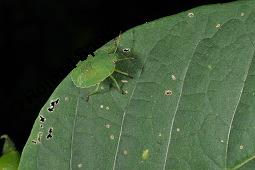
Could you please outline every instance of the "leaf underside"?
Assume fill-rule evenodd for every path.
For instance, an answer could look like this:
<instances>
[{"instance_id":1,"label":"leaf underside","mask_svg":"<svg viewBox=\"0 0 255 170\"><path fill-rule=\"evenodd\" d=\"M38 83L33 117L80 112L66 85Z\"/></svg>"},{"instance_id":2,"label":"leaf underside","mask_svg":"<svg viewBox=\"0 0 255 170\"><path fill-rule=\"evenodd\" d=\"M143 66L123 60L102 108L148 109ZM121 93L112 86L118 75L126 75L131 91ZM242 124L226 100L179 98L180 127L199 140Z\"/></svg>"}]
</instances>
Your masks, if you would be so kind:
<instances>
[{"instance_id":1,"label":"leaf underside","mask_svg":"<svg viewBox=\"0 0 255 170\"><path fill-rule=\"evenodd\" d=\"M255 46L255 0L246 0L225 4L220 4L200 7L172 16L167 17L133 28L122 34L118 53L123 53L121 49L130 48L128 55L136 59L129 61L124 61L116 66L129 73L134 77L121 87L129 93L123 95L113 88L107 88L109 84L103 84L104 89L102 93L91 96L90 100L86 103L86 95L92 90L77 88L72 82L69 75L61 82L40 112L23 152L19 169L24 170L37 169L41 170L50 169L73 170L77 169L96 170L219 170L233 169L248 170L255 169L255 61L254 56ZM119 81L127 78L116 75ZM58 103L53 103L59 99ZM42 116L45 120L41 120Z\"/></svg>"}]
</instances>

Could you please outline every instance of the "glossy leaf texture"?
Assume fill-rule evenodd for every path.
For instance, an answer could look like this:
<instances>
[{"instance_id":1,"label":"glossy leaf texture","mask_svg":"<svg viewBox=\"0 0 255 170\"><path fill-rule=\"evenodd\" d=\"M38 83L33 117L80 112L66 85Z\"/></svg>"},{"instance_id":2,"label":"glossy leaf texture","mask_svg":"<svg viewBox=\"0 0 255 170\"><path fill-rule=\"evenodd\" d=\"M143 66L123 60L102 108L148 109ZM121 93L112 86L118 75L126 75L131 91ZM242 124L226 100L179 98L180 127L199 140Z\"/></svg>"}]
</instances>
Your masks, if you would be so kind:
<instances>
[{"instance_id":1,"label":"glossy leaf texture","mask_svg":"<svg viewBox=\"0 0 255 170\"><path fill-rule=\"evenodd\" d=\"M121 56L134 57L135 59L118 63L116 67L134 76L133 80L116 73L113 73L117 80L123 84L122 88L126 91L126 95L119 93L109 80L104 81L101 87L101 92L90 97L90 101L86 103L86 96L94 87L87 89L76 88L68 75L56 89L39 114L23 152L19 169L24 170L32 169L37 170L53 169L70 170L82 169L91 170L220 170L232 169L249 170L255 169L255 60L254 56L255 48L255 0L244 0L230 3L204 6L189 10L176 15L162 18L133 28L122 34L120 44L117 53ZM110 42L97 51L100 51L114 41Z\"/></svg>"}]
</instances>

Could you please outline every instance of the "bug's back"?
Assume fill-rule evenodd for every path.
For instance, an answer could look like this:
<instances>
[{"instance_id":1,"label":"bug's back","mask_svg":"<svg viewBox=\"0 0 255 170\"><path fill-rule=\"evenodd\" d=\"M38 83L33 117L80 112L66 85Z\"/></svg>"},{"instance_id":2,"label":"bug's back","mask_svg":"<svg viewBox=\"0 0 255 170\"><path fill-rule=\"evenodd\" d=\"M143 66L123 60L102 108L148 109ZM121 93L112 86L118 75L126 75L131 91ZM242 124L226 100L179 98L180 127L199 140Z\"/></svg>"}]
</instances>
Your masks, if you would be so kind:
<instances>
[{"instance_id":1,"label":"bug's back","mask_svg":"<svg viewBox=\"0 0 255 170\"><path fill-rule=\"evenodd\" d=\"M115 54L99 53L101 54L98 54L94 57L90 56L84 61L79 62L77 65L76 69L74 69L71 73L71 77L74 83L77 87L85 88L93 86L99 83L105 79L114 72L115 67L115 63L113 62L117 59L116 58Z\"/></svg>"}]
</instances>

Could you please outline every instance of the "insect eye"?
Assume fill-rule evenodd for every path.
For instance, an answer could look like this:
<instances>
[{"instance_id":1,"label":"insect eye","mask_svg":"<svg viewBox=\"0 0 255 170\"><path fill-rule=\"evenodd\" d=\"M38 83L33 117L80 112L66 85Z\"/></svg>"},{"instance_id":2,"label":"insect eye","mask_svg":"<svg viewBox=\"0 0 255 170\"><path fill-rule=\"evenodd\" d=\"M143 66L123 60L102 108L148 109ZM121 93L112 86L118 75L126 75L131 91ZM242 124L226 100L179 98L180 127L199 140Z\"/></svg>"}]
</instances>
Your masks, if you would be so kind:
<instances>
[{"instance_id":1,"label":"insect eye","mask_svg":"<svg viewBox=\"0 0 255 170\"><path fill-rule=\"evenodd\" d=\"M127 53L130 52L130 48L125 48L124 47L123 52Z\"/></svg>"}]
</instances>

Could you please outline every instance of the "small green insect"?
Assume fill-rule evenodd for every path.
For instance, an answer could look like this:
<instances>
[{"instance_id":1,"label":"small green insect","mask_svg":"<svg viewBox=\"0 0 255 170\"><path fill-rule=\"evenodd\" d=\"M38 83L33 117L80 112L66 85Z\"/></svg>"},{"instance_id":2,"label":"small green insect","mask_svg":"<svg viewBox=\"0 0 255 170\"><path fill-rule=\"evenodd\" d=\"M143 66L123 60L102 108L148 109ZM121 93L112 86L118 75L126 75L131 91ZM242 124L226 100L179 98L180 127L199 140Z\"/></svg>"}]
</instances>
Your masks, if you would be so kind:
<instances>
[{"instance_id":1,"label":"small green insect","mask_svg":"<svg viewBox=\"0 0 255 170\"><path fill-rule=\"evenodd\" d=\"M116 53L118 46L119 40L119 36L116 42L115 40L115 42L114 46L112 46L107 50L102 50L97 52L95 56L89 55L87 59L85 61L81 61L77 64L75 69L72 70L71 74L71 78L76 87L83 88L87 88L91 87L96 86L95 90L93 92L89 93L87 97L87 102L90 96L98 92L100 84L103 81L108 77L110 77L115 84L117 88L120 92L124 94L123 90L120 87L118 83L114 77L112 76L113 72L116 72L122 74L126 76L131 77L129 74L120 70L116 69L116 63L123 60L134 59L134 58L127 57L129 58L118 58L119 55Z\"/></svg>"}]
</instances>

